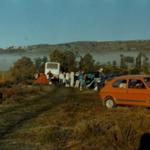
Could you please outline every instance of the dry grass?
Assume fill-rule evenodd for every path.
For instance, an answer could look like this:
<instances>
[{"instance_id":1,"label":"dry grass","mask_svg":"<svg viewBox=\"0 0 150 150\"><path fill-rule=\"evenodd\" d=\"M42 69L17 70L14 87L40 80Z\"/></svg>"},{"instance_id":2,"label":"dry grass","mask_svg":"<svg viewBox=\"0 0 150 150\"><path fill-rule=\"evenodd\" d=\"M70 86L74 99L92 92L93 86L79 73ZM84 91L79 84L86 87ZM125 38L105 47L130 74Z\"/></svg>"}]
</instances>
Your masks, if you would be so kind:
<instances>
[{"instance_id":1,"label":"dry grass","mask_svg":"<svg viewBox=\"0 0 150 150\"><path fill-rule=\"evenodd\" d=\"M11 75L10 77L10 72L8 71L0 71L0 83L2 83L10 79Z\"/></svg>"},{"instance_id":2,"label":"dry grass","mask_svg":"<svg viewBox=\"0 0 150 150\"><path fill-rule=\"evenodd\" d=\"M134 150L138 149L140 142L141 136L145 133L150 133L150 120L149 109L137 107L119 107L111 110L107 110L103 108L97 94L93 91L83 91L81 92L75 89L60 88L52 87L33 87L24 87L24 94L15 94L21 99L19 103L14 101L13 105L10 105L10 101L16 97L12 97L6 98L5 102L1 105L0 116L1 114L0 121L0 149L13 149L17 150L24 149L22 150L29 149L37 150L35 149L46 150L61 150L65 149L72 150Z\"/></svg>"}]
</instances>

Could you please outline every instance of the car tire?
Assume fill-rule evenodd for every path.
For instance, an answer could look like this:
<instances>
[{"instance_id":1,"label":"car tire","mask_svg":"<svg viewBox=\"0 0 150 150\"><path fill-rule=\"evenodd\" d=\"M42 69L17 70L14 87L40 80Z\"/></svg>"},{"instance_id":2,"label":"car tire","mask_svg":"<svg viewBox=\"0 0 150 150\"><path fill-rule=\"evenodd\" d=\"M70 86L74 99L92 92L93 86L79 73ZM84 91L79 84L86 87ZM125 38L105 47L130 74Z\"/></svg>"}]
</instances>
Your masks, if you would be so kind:
<instances>
[{"instance_id":1,"label":"car tire","mask_svg":"<svg viewBox=\"0 0 150 150\"><path fill-rule=\"evenodd\" d=\"M113 98L111 97L110 97L106 99L105 102L105 107L108 109L114 108L115 107L115 103Z\"/></svg>"}]
</instances>

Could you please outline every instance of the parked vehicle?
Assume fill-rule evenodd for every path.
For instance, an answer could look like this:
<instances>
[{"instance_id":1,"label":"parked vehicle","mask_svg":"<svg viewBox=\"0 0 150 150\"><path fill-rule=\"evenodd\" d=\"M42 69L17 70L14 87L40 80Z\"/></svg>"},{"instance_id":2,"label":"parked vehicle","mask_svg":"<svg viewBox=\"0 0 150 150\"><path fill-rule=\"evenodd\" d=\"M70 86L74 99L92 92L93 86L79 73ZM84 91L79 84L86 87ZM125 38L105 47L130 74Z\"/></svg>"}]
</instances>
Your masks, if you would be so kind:
<instances>
[{"instance_id":1,"label":"parked vehicle","mask_svg":"<svg viewBox=\"0 0 150 150\"><path fill-rule=\"evenodd\" d=\"M54 77L58 78L60 71L60 63L56 62L46 62L45 65L45 72L44 72L48 79L48 72L50 71L53 75Z\"/></svg>"},{"instance_id":2,"label":"parked vehicle","mask_svg":"<svg viewBox=\"0 0 150 150\"><path fill-rule=\"evenodd\" d=\"M34 76L37 76L34 78L36 78L33 82L33 83L38 84L45 84L58 83L59 79L58 79L60 71L60 63L56 62L46 62L45 64L45 68L44 73L38 73Z\"/></svg>"},{"instance_id":3,"label":"parked vehicle","mask_svg":"<svg viewBox=\"0 0 150 150\"><path fill-rule=\"evenodd\" d=\"M100 97L103 102L104 106L107 108L112 108L116 106L117 105L130 105L143 106L150 107L150 75L123 75L125 76L116 77L111 80L106 82L105 86L101 89L99 93Z\"/></svg>"}]
</instances>

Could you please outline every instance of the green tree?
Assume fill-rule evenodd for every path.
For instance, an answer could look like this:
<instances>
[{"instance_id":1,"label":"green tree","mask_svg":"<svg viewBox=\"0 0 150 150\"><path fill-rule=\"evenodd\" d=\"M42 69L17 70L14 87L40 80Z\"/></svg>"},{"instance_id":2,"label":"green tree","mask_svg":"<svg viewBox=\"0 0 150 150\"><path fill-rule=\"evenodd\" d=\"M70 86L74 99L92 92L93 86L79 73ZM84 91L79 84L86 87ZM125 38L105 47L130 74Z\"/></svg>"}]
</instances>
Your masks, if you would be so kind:
<instances>
[{"instance_id":1,"label":"green tree","mask_svg":"<svg viewBox=\"0 0 150 150\"><path fill-rule=\"evenodd\" d=\"M61 65L61 70L66 71L74 71L76 68L76 63L77 65L76 60L77 55L73 52L71 51L64 51L54 50L54 51L50 53L50 60L55 62L59 62Z\"/></svg>"},{"instance_id":2,"label":"green tree","mask_svg":"<svg viewBox=\"0 0 150 150\"><path fill-rule=\"evenodd\" d=\"M98 70L102 67L103 68L100 62L95 62L94 69L94 71Z\"/></svg>"},{"instance_id":3,"label":"green tree","mask_svg":"<svg viewBox=\"0 0 150 150\"><path fill-rule=\"evenodd\" d=\"M48 60L49 59L45 56L42 58L36 58L35 61L35 65L36 71L43 72L44 72L45 64Z\"/></svg>"},{"instance_id":4,"label":"green tree","mask_svg":"<svg viewBox=\"0 0 150 150\"><path fill-rule=\"evenodd\" d=\"M114 59L112 63L113 67L116 67L117 65L116 59L115 61Z\"/></svg>"},{"instance_id":5,"label":"green tree","mask_svg":"<svg viewBox=\"0 0 150 150\"><path fill-rule=\"evenodd\" d=\"M35 61L35 67L37 71L39 71L41 66L42 60L41 58L36 58Z\"/></svg>"},{"instance_id":6,"label":"green tree","mask_svg":"<svg viewBox=\"0 0 150 150\"><path fill-rule=\"evenodd\" d=\"M22 57L22 58L16 61L10 71L11 73L11 75L12 79L19 82L20 81L24 81L30 79L32 79L34 75L35 71L35 67L33 63L30 58L26 57Z\"/></svg>"},{"instance_id":7,"label":"green tree","mask_svg":"<svg viewBox=\"0 0 150 150\"><path fill-rule=\"evenodd\" d=\"M139 70L141 70L142 64L142 53L141 52L137 55L136 60L136 68Z\"/></svg>"},{"instance_id":8,"label":"green tree","mask_svg":"<svg viewBox=\"0 0 150 150\"><path fill-rule=\"evenodd\" d=\"M130 56L125 56L124 59L125 62L128 63L134 63L134 57Z\"/></svg>"},{"instance_id":9,"label":"green tree","mask_svg":"<svg viewBox=\"0 0 150 150\"><path fill-rule=\"evenodd\" d=\"M80 58L79 67L85 71L93 71L95 67L94 68L95 60L94 61L93 56L90 54L88 53L84 55L84 56Z\"/></svg>"},{"instance_id":10,"label":"green tree","mask_svg":"<svg viewBox=\"0 0 150 150\"><path fill-rule=\"evenodd\" d=\"M125 57L122 53L120 56L120 68L125 69L127 68L125 61Z\"/></svg>"},{"instance_id":11,"label":"green tree","mask_svg":"<svg viewBox=\"0 0 150 150\"><path fill-rule=\"evenodd\" d=\"M64 53L62 51L55 49L57 50L52 51L50 54L50 61L55 62L60 62L62 64L64 57Z\"/></svg>"},{"instance_id":12,"label":"green tree","mask_svg":"<svg viewBox=\"0 0 150 150\"><path fill-rule=\"evenodd\" d=\"M149 65L148 60L149 60L147 56L145 55L143 55L143 60L142 69L144 73L149 73Z\"/></svg>"},{"instance_id":13,"label":"green tree","mask_svg":"<svg viewBox=\"0 0 150 150\"><path fill-rule=\"evenodd\" d=\"M44 63L46 63L48 60L49 59L45 56L43 56L42 61Z\"/></svg>"},{"instance_id":14,"label":"green tree","mask_svg":"<svg viewBox=\"0 0 150 150\"><path fill-rule=\"evenodd\" d=\"M67 51L65 52L64 53L64 60L62 64L64 66L62 66L65 71L74 71L76 68L76 63L77 65L76 61L76 57L75 54L71 51Z\"/></svg>"},{"instance_id":15,"label":"green tree","mask_svg":"<svg viewBox=\"0 0 150 150\"><path fill-rule=\"evenodd\" d=\"M140 73L139 70L140 69L134 68L130 70L130 74L139 74Z\"/></svg>"}]
</instances>

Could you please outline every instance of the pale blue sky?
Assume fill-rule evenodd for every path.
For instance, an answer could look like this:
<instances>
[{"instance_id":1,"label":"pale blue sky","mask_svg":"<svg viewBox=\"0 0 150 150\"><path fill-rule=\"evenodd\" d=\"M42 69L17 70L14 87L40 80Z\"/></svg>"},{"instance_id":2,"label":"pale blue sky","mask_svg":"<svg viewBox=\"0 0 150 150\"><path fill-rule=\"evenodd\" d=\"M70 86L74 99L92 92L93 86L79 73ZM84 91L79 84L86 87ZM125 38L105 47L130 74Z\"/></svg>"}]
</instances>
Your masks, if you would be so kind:
<instances>
[{"instance_id":1,"label":"pale blue sky","mask_svg":"<svg viewBox=\"0 0 150 150\"><path fill-rule=\"evenodd\" d=\"M125 40L150 39L150 0L0 0L0 47L6 47L14 45L27 45L47 43L48 44L52 44L68 42L77 41L104 41Z\"/></svg>"}]
</instances>

